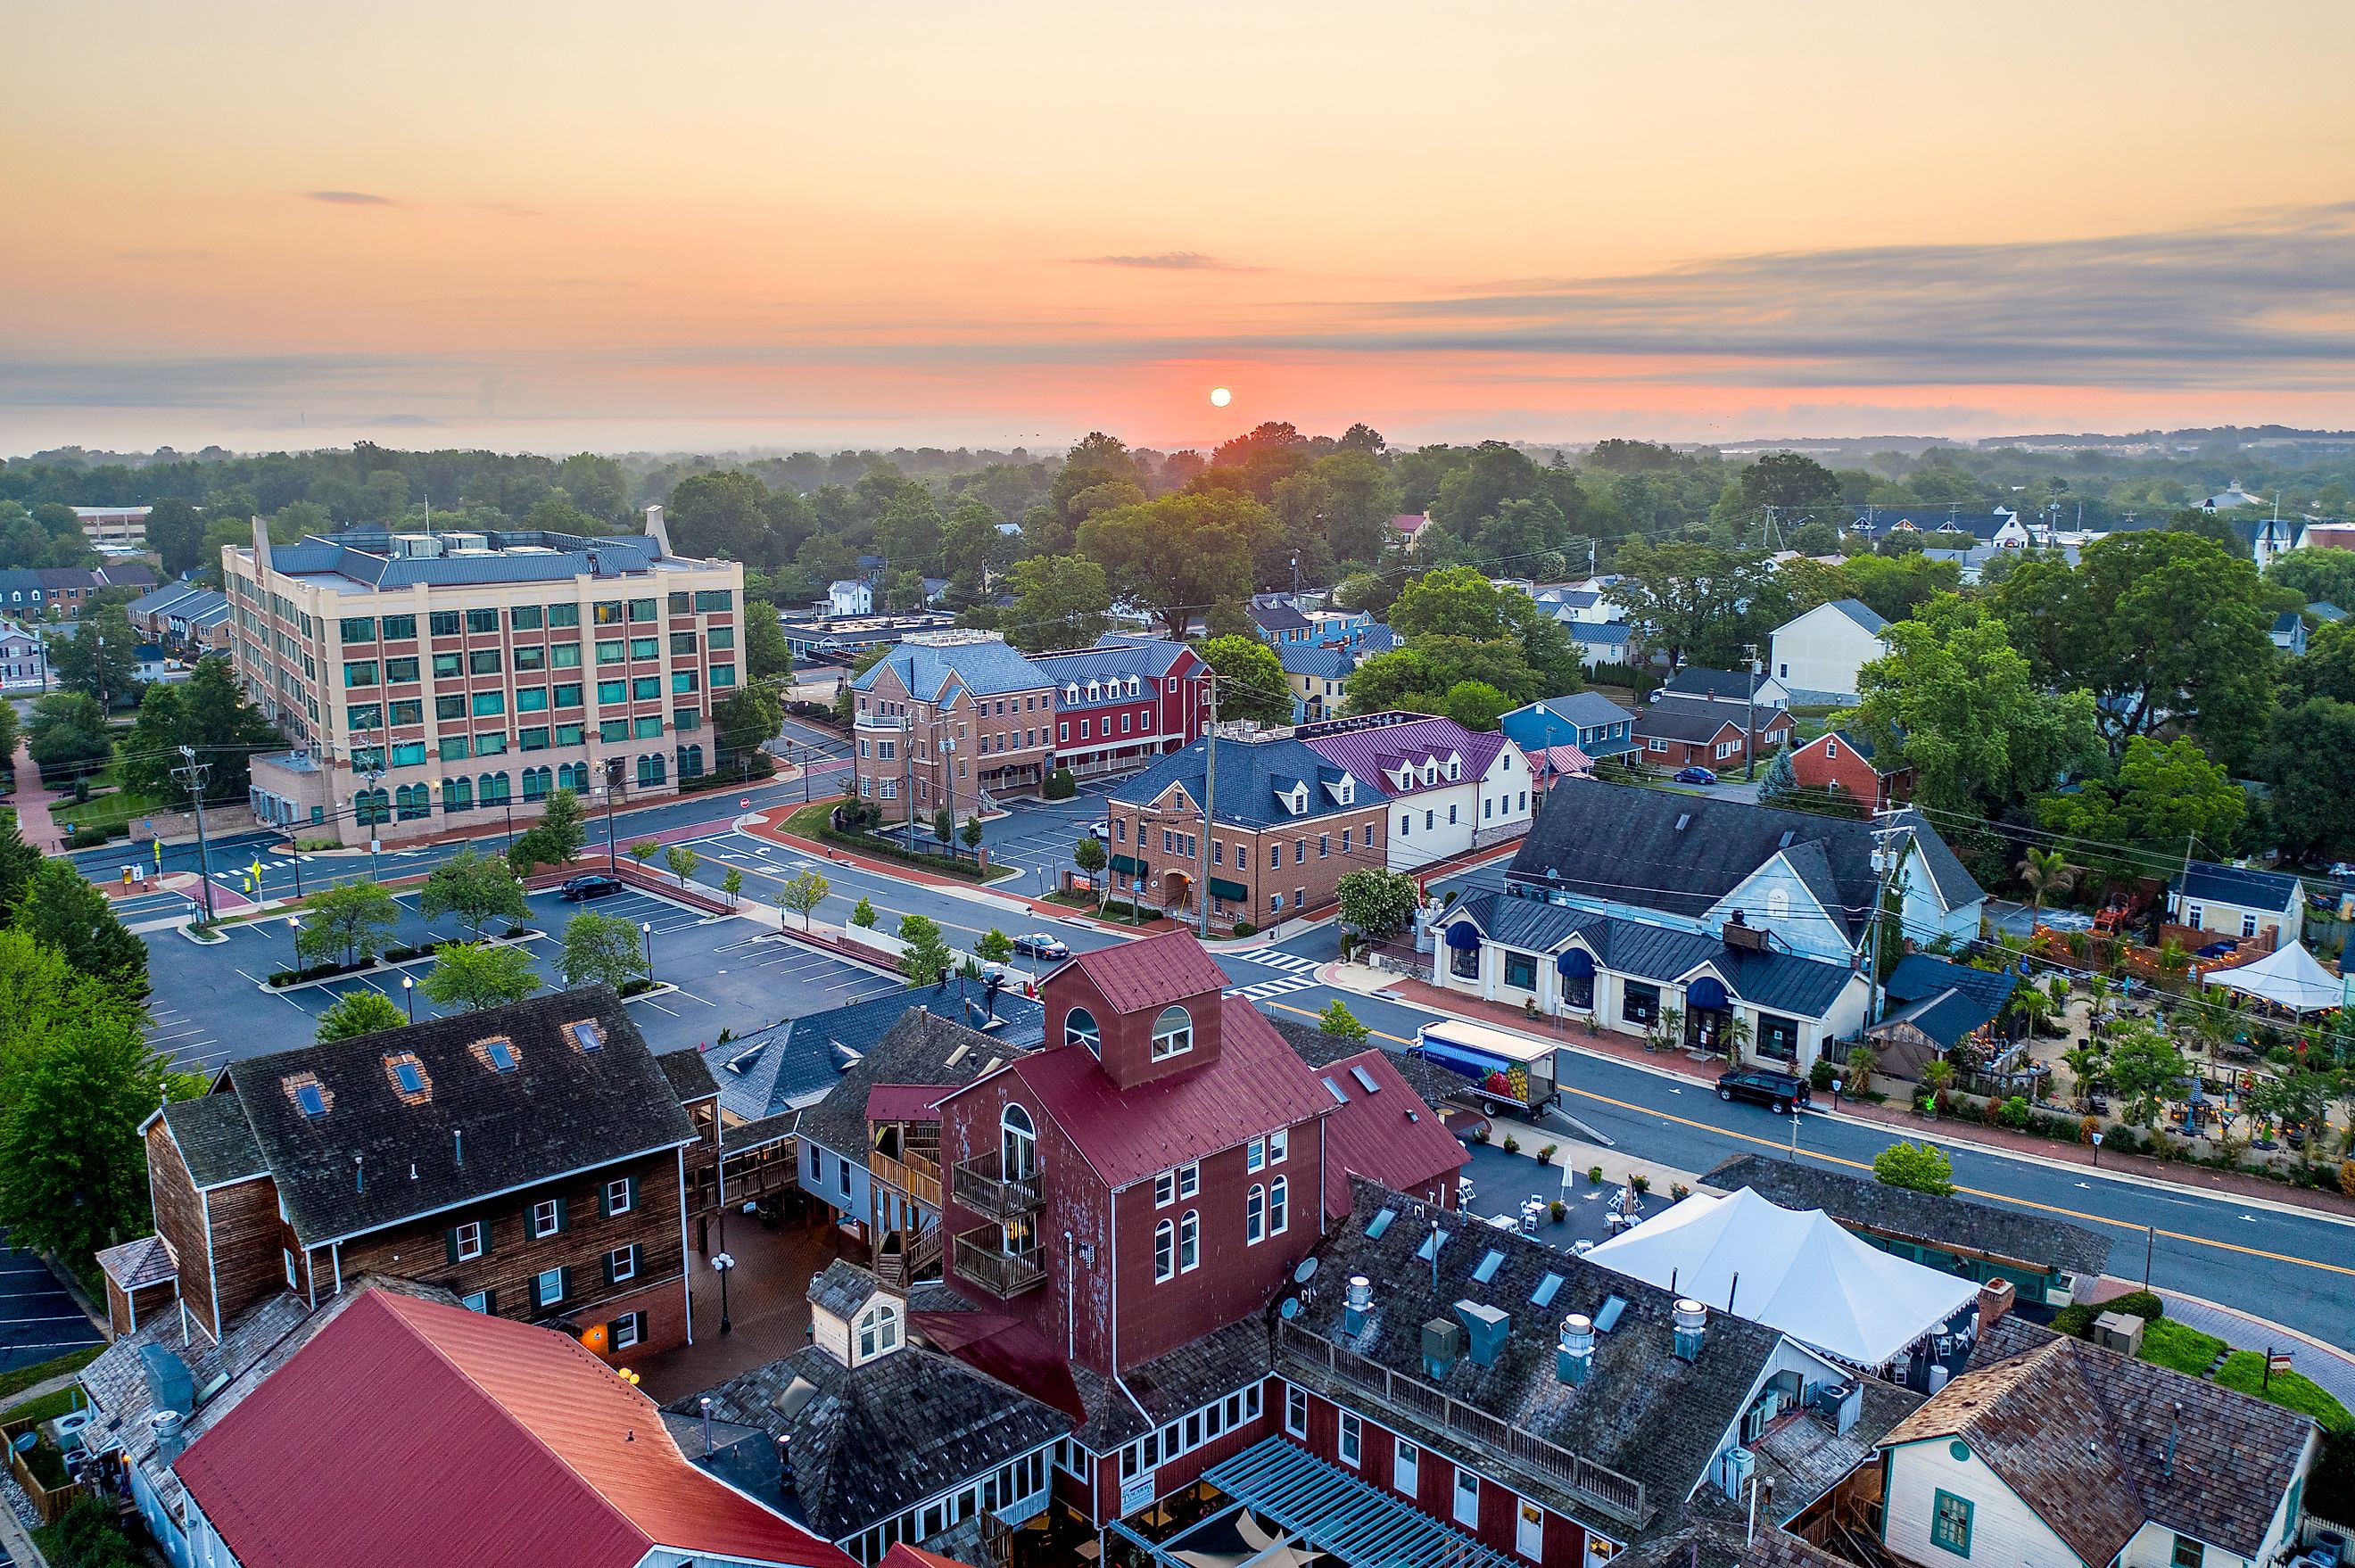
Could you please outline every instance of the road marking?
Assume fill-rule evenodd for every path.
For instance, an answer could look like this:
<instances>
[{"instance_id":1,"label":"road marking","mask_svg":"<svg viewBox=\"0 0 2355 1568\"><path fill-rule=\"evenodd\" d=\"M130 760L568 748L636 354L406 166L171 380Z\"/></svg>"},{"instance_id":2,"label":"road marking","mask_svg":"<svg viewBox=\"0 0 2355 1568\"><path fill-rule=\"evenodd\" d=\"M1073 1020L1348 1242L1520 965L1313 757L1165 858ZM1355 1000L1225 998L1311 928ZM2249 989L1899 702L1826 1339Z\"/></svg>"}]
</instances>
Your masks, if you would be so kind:
<instances>
[{"instance_id":1,"label":"road marking","mask_svg":"<svg viewBox=\"0 0 2355 1568\"><path fill-rule=\"evenodd\" d=\"M1957 1185L1955 1192L2021 1208L2089 1221L2127 1232L2141 1230L2156 1235L2237 1254L2304 1266L2355 1278L2355 1266L2342 1265L2123 1221L2091 1212L2036 1201L2002 1193ZM1762 1137L1731 1130L1582 1089L1563 1085L1562 1092L1643 1115L1648 1115L1700 1131L1780 1152L1788 1152L1788 1139ZM1805 1157L1870 1173L1871 1164L1802 1148ZM1369 1030L1373 1037L1406 1044L1413 1042L1384 1031ZM1274 1007L1313 1019L1322 1016L1285 1003Z\"/></svg>"}]
</instances>

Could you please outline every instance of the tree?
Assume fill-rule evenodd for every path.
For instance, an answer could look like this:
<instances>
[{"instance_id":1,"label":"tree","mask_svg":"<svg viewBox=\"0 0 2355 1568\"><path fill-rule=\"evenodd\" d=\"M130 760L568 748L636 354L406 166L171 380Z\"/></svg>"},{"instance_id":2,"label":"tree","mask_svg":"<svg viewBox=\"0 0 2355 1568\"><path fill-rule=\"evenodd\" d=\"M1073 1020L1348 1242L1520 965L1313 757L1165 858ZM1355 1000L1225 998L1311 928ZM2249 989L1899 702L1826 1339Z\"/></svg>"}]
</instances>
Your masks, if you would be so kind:
<instances>
[{"instance_id":1,"label":"tree","mask_svg":"<svg viewBox=\"0 0 2355 1568\"><path fill-rule=\"evenodd\" d=\"M80 618L71 635L55 635L48 639L51 661L63 691L97 698L109 709L127 706L137 699L140 687L136 677L138 639L122 605L111 604Z\"/></svg>"},{"instance_id":2,"label":"tree","mask_svg":"<svg viewBox=\"0 0 2355 1568\"><path fill-rule=\"evenodd\" d=\"M1619 579L1613 595L1628 607L1631 633L1644 649L1667 653L1672 667L1683 663L1687 649L1719 624L1733 623L1764 574L1764 557L1753 551L1722 549L1711 545L1675 542L1654 545L1637 538L1623 544L1614 554L1612 565Z\"/></svg>"},{"instance_id":3,"label":"tree","mask_svg":"<svg viewBox=\"0 0 2355 1568\"><path fill-rule=\"evenodd\" d=\"M1995 816L2009 805L2097 763L2103 754L2091 697L2081 690L2053 696L2036 681L2029 661L2011 647L2004 624L1976 604L1944 595L1926 606L1920 619L1892 624L1883 634L1891 653L1865 666L1859 677L1863 699L1850 720L1879 752L1917 769L1916 801L1929 808L1970 816Z\"/></svg>"},{"instance_id":4,"label":"tree","mask_svg":"<svg viewBox=\"0 0 2355 1568\"><path fill-rule=\"evenodd\" d=\"M945 846L950 843L954 835L954 818L944 805L934 812L930 824L931 829L937 841Z\"/></svg>"},{"instance_id":5,"label":"tree","mask_svg":"<svg viewBox=\"0 0 2355 1568\"><path fill-rule=\"evenodd\" d=\"M747 599L743 618L743 651L747 676L751 682L767 682L792 672L793 659L790 644L782 628L776 606L765 601Z\"/></svg>"},{"instance_id":6,"label":"tree","mask_svg":"<svg viewBox=\"0 0 2355 1568\"><path fill-rule=\"evenodd\" d=\"M106 729L105 714L93 698L81 694L56 693L37 699L27 725L27 745L44 780L53 784L84 776L101 768L112 756L112 745Z\"/></svg>"},{"instance_id":7,"label":"tree","mask_svg":"<svg viewBox=\"0 0 2355 1568\"><path fill-rule=\"evenodd\" d=\"M2276 710L2254 765L2255 774L2271 785L2270 816L2286 846L2322 861L2355 859L2355 790L2347 785L2347 758L2355 755L2355 703L2317 697Z\"/></svg>"},{"instance_id":8,"label":"tree","mask_svg":"<svg viewBox=\"0 0 2355 1568\"><path fill-rule=\"evenodd\" d=\"M802 915L807 931L813 912L829 896L830 883L824 875L813 869L801 873L783 882L776 901L782 908ZM869 927L876 923L875 912L863 896L854 912L851 923Z\"/></svg>"},{"instance_id":9,"label":"tree","mask_svg":"<svg viewBox=\"0 0 2355 1568\"><path fill-rule=\"evenodd\" d=\"M474 945L451 942L436 948L437 961L420 987L435 1002L470 1011L510 1004L525 999L542 987L531 955L522 948L509 945Z\"/></svg>"},{"instance_id":10,"label":"tree","mask_svg":"<svg viewBox=\"0 0 2355 1568\"><path fill-rule=\"evenodd\" d=\"M335 961L350 967L371 960L386 946L402 914L391 895L377 883L356 880L311 891L304 900L295 942L298 958L308 965Z\"/></svg>"},{"instance_id":11,"label":"tree","mask_svg":"<svg viewBox=\"0 0 2355 1568\"><path fill-rule=\"evenodd\" d=\"M668 847L664 854L666 866L677 880L683 890L701 859L698 854L691 846L681 844Z\"/></svg>"},{"instance_id":12,"label":"tree","mask_svg":"<svg viewBox=\"0 0 2355 1568\"><path fill-rule=\"evenodd\" d=\"M718 754L715 760L723 765L755 754L780 733L783 717L782 700L769 685L754 685L744 688L714 704L710 721Z\"/></svg>"},{"instance_id":13,"label":"tree","mask_svg":"<svg viewBox=\"0 0 2355 1568\"><path fill-rule=\"evenodd\" d=\"M979 958L996 963L1006 963L1015 955L1011 939L998 928L993 927L975 944L975 953Z\"/></svg>"},{"instance_id":14,"label":"tree","mask_svg":"<svg viewBox=\"0 0 2355 1568\"><path fill-rule=\"evenodd\" d=\"M727 870L721 880L722 891L729 900L731 910L738 905L744 879L741 869L731 866Z\"/></svg>"},{"instance_id":15,"label":"tree","mask_svg":"<svg viewBox=\"0 0 2355 1568\"><path fill-rule=\"evenodd\" d=\"M628 920L585 912L574 916L567 924L556 966L568 988L599 983L619 993L631 980L648 975L650 968L641 933Z\"/></svg>"},{"instance_id":16,"label":"tree","mask_svg":"<svg viewBox=\"0 0 2355 1568\"><path fill-rule=\"evenodd\" d=\"M2177 1081L2188 1072L2187 1062L2172 1040L2146 1021L2136 1021L2112 1040L2105 1077L2127 1103L2124 1119L2134 1125L2149 1126L2157 1118L2160 1104Z\"/></svg>"},{"instance_id":17,"label":"tree","mask_svg":"<svg viewBox=\"0 0 2355 1568\"><path fill-rule=\"evenodd\" d=\"M12 1053L0 1086L0 1223L17 1248L57 1253L80 1266L94 1251L146 1229L147 1183L140 1125L165 1097L172 1084L165 1061L145 1044L137 1010L91 980L67 973L63 984L39 998L36 1015L26 1019L25 1047Z\"/></svg>"},{"instance_id":18,"label":"tree","mask_svg":"<svg viewBox=\"0 0 2355 1568\"><path fill-rule=\"evenodd\" d=\"M583 811L578 794L570 787L560 787L551 793L533 830L546 835L546 842L555 852L549 863L560 866L568 865L582 851L587 835Z\"/></svg>"},{"instance_id":19,"label":"tree","mask_svg":"<svg viewBox=\"0 0 2355 1568\"><path fill-rule=\"evenodd\" d=\"M2265 571L2267 581L2292 590L2308 603L2329 603L2355 612L2355 550L2311 548L2289 551L2275 558Z\"/></svg>"},{"instance_id":20,"label":"tree","mask_svg":"<svg viewBox=\"0 0 2355 1568\"><path fill-rule=\"evenodd\" d=\"M1201 645L1199 653L1216 678L1218 703L1221 721L1253 721L1273 726L1289 722L1293 713L1293 696L1275 650L1253 638L1237 635L1212 638Z\"/></svg>"},{"instance_id":21,"label":"tree","mask_svg":"<svg viewBox=\"0 0 2355 1568\"><path fill-rule=\"evenodd\" d=\"M776 559L771 546L767 486L755 475L739 472L698 475L682 481L673 489L666 508L666 526L677 549L686 556L716 556L763 564Z\"/></svg>"},{"instance_id":22,"label":"tree","mask_svg":"<svg viewBox=\"0 0 2355 1568\"><path fill-rule=\"evenodd\" d=\"M1951 1194L1955 1189L1950 1159L1932 1145L1899 1141L1883 1149L1873 1160L1875 1178L1883 1184L1941 1196Z\"/></svg>"},{"instance_id":23,"label":"tree","mask_svg":"<svg viewBox=\"0 0 2355 1568\"><path fill-rule=\"evenodd\" d=\"M523 887L500 856L482 852L464 847L429 874L419 899L419 912L430 922L446 913L453 914L479 939L489 922L499 917L517 925L530 916Z\"/></svg>"},{"instance_id":24,"label":"tree","mask_svg":"<svg viewBox=\"0 0 2355 1568\"><path fill-rule=\"evenodd\" d=\"M2049 894L2065 893L2074 884L2076 873L2060 849L2041 850L2030 847L2019 869L2022 880L2031 890L2031 922L2040 914L2043 898Z\"/></svg>"},{"instance_id":25,"label":"tree","mask_svg":"<svg viewBox=\"0 0 2355 1568\"><path fill-rule=\"evenodd\" d=\"M1776 509L1778 522L1786 527L1805 519L1845 524L1838 477L1811 457L1792 451L1765 453L1741 473L1739 481L1743 506L1758 515L1770 506Z\"/></svg>"},{"instance_id":26,"label":"tree","mask_svg":"<svg viewBox=\"0 0 2355 1568\"><path fill-rule=\"evenodd\" d=\"M649 838L636 841L628 846L627 853L642 867L647 865L660 853L662 847L656 840Z\"/></svg>"},{"instance_id":27,"label":"tree","mask_svg":"<svg viewBox=\"0 0 2355 1568\"><path fill-rule=\"evenodd\" d=\"M2149 846L2173 855L2193 836L2217 856L2230 853L2248 811L2247 795L2222 767L2213 763L2188 736L2162 744L2141 734L2129 737L2114 782L2087 778L2076 791L2047 795L2037 802L2037 818L2046 829L2104 845Z\"/></svg>"},{"instance_id":28,"label":"tree","mask_svg":"<svg viewBox=\"0 0 2355 1568\"><path fill-rule=\"evenodd\" d=\"M1392 934L1406 925L1419 906L1419 892L1413 877L1376 868L1366 868L1344 873L1337 887L1341 919L1374 940Z\"/></svg>"},{"instance_id":29,"label":"tree","mask_svg":"<svg viewBox=\"0 0 2355 1568\"><path fill-rule=\"evenodd\" d=\"M935 984L945 975L953 957L940 926L925 916L911 914L901 918L897 934L907 944L901 955L901 967L911 987Z\"/></svg>"},{"instance_id":30,"label":"tree","mask_svg":"<svg viewBox=\"0 0 2355 1568\"><path fill-rule=\"evenodd\" d=\"M343 994L320 1015L314 1039L321 1043L405 1027L409 1020L404 1008L382 992L364 987Z\"/></svg>"},{"instance_id":31,"label":"tree","mask_svg":"<svg viewBox=\"0 0 2355 1568\"><path fill-rule=\"evenodd\" d=\"M0 701L0 773L12 769L20 732L16 709L12 701Z\"/></svg>"},{"instance_id":32,"label":"tree","mask_svg":"<svg viewBox=\"0 0 2355 1568\"><path fill-rule=\"evenodd\" d=\"M1092 645L1107 630L1112 597L1104 565L1082 555L1038 555L1016 563L1007 576L1016 599L1007 639L1027 652Z\"/></svg>"},{"instance_id":33,"label":"tree","mask_svg":"<svg viewBox=\"0 0 2355 1568\"><path fill-rule=\"evenodd\" d=\"M958 829L958 837L977 861L979 850L985 836L985 830L979 816L969 815Z\"/></svg>"},{"instance_id":34,"label":"tree","mask_svg":"<svg viewBox=\"0 0 2355 1568\"><path fill-rule=\"evenodd\" d=\"M67 860L46 860L32 875L25 900L15 914L16 928L62 955L72 968L109 986L126 1000L136 1001L148 994L147 953L144 943L126 928L113 912L108 899Z\"/></svg>"},{"instance_id":35,"label":"tree","mask_svg":"<svg viewBox=\"0 0 2355 1568\"><path fill-rule=\"evenodd\" d=\"M2327 698L2342 702L2355 702L2355 620L2337 623L2324 622L2311 632L2305 655L2289 662L2282 672L2281 702L2293 705L2309 698ZM2348 556L2355 560L2355 551L2331 551Z\"/></svg>"},{"instance_id":36,"label":"tree","mask_svg":"<svg viewBox=\"0 0 2355 1568\"><path fill-rule=\"evenodd\" d=\"M1759 777L1757 802L1766 805L1784 805L1801 789L1790 759L1792 748L1785 747L1772 757Z\"/></svg>"},{"instance_id":37,"label":"tree","mask_svg":"<svg viewBox=\"0 0 2355 1568\"><path fill-rule=\"evenodd\" d=\"M1102 563L1114 591L1148 605L1175 635L1183 635L1193 616L1220 606L1239 605L1251 592L1257 557L1281 549L1283 529L1272 511L1248 495L1224 491L1183 493L1113 507L1079 524L1080 553Z\"/></svg>"},{"instance_id":38,"label":"tree","mask_svg":"<svg viewBox=\"0 0 2355 1568\"><path fill-rule=\"evenodd\" d=\"M43 857L22 838L16 812L0 808L0 927L8 926L31 893L34 879L43 864Z\"/></svg>"},{"instance_id":39,"label":"tree","mask_svg":"<svg viewBox=\"0 0 2355 1568\"><path fill-rule=\"evenodd\" d=\"M1371 1030L1352 1014L1344 1001L1335 998L1319 1015L1319 1027L1325 1034L1341 1039L1354 1045L1364 1043L1370 1036Z\"/></svg>"},{"instance_id":40,"label":"tree","mask_svg":"<svg viewBox=\"0 0 2355 1568\"><path fill-rule=\"evenodd\" d=\"M1515 707L1514 699L1492 685L1480 681L1464 681L1452 686L1441 699L1438 710L1467 730L1477 731L1495 731L1502 715Z\"/></svg>"},{"instance_id":41,"label":"tree","mask_svg":"<svg viewBox=\"0 0 2355 1568\"><path fill-rule=\"evenodd\" d=\"M153 501L145 524L146 542L157 554L166 579L186 575L201 565L205 524L196 507L185 499L167 498Z\"/></svg>"},{"instance_id":42,"label":"tree","mask_svg":"<svg viewBox=\"0 0 2355 1568\"><path fill-rule=\"evenodd\" d=\"M1074 846L1072 856L1075 866L1093 882L1108 863L1108 854L1103 844L1091 833L1078 839ZM1100 884L1099 914L1108 899L1109 882Z\"/></svg>"}]
</instances>

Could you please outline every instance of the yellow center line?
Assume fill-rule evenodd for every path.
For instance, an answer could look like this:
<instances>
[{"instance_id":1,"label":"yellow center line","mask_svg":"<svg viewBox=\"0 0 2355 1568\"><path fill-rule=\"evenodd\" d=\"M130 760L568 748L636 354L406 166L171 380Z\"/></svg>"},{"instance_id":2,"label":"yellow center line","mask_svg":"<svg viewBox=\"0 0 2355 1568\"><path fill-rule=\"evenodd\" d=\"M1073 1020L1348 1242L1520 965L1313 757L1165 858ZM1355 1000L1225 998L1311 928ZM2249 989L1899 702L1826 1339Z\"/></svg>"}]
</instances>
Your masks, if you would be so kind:
<instances>
[{"instance_id":1,"label":"yellow center line","mask_svg":"<svg viewBox=\"0 0 2355 1568\"><path fill-rule=\"evenodd\" d=\"M1994 1191L1957 1186L1956 1192L2008 1205L2081 1220L2129 1232L2155 1230L2156 1235L2240 1254L2355 1277L2355 1268L2165 1229L2158 1229L2087 1211L2041 1203ZM1786 1153L1789 1143L1714 1126L1650 1107L1561 1084L1561 1092L1642 1115L1649 1115L1705 1133ZM1799 1152L1808 1158L1870 1173L1871 1164L1802 1148ZM1287 1004L1273 1002L1272 1006L1312 1019L1322 1015ZM1373 1037L1406 1045L1414 1042L1381 1030L1371 1030Z\"/></svg>"}]
</instances>

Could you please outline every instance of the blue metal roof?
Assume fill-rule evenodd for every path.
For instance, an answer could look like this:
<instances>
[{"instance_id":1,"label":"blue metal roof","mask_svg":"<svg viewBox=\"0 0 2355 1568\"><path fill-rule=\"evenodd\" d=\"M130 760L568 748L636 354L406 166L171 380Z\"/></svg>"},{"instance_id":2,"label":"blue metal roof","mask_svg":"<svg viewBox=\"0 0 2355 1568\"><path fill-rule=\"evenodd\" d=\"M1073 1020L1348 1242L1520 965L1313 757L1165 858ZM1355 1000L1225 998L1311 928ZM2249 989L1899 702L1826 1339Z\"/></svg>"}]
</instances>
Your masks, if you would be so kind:
<instances>
[{"instance_id":1,"label":"blue metal roof","mask_svg":"<svg viewBox=\"0 0 2355 1568\"><path fill-rule=\"evenodd\" d=\"M1202 1479L1255 1512L1355 1568L1509 1568L1510 1558L1306 1452L1281 1436L1263 1439L1204 1473Z\"/></svg>"},{"instance_id":2,"label":"blue metal roof","mask_svg":"<svg viewBox=\"0 0 2355 1568\"><path fill-rule=\"evenodd\" d=\"M1351 673L1357 661L1355 651L1345 647L1295 643L1283 645L1277 651L1282 667L1287 674L1335 680L1344 679Z\"/></svg>"},{"instance_id":3,"label":"blue metal roof","mask_svg":"<svg viewBox=\"0 0 2355 1568\"><path fill-rule=\"evenodd\" d=\"M1231 741L1219 749L1216 806L1219 821L1252 827L1307 822L1325 816L1381 804L1386 797L1374 784L1359 778L1353 805L1340 806L1326 785L1337 784L1347 773L1302 741L1289 738L1254 741ZM1199 740L1179 752L1167 754L1110 792L1108 798L1125 804L1146 804L1159 797L1175 783L1198 802L1204 794L1206 742ZM1305 812L1296 816L1277 804L1276 795L1304 782L1309 784Z\"/></svg>"},{"instance_id":4,"label":"blue metal roof","mask_svg":"<svg viewBox=\"0 0 2355 1568\"><path fill-rule=\"evenodd\" d=\"M916 699L932 702L953 677L977 697L1042 688L1060 684L1057 676L1045 667L1035 665L1009 645L1001 641L987 640L941 645L904 642L852 682L854 690L869 691L886 668L892 669Z\"/></svg>"},{"instance_id":5,"label":"blue metal roof","mask_svg":"<svg viewBox=\"0 0 2355 1568\"><path fill-rule=\"evenodd\" d=\"M972 1025L967 1004L979 1007L980 987L954 978L948 988L894 989L870 998L780 1023L712 1051L709 1058L724 1111L748 1121L758 1120L821 1096L839 1079L844 1067L836 1047L863 1057L913 1008L944 1019ZM989 1037L1020 1048L1038 1047L1044 1040L1044 1009L1041 1004L1008 988L998 995L996 1014L1006 1022Z\"/></svg>"},{"instance_id":6,"label":"blue metal roof","mask_svg":"<svg viewBox=\"0 0 2355 1568\"><path fill-rule=\"evenodd\" d=\"M2287 911L2295 900L2303 900L2303 885L2296 877L2283 873L2193 861L2187 875L2179 872L2169 883L2169 891L2192 900L2219 902L2266 911Z\"/></svg>"}]
</instances>

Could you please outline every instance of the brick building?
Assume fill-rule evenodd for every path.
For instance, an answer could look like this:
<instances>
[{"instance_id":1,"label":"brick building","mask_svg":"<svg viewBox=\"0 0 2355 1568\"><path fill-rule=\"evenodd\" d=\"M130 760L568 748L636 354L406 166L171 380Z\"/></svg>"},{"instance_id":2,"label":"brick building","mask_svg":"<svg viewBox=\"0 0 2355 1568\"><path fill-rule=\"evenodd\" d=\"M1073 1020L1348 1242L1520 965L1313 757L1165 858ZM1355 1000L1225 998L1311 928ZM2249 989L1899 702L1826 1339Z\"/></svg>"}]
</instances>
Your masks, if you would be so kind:
<instances>
[{"instance_id":1,"label":"brick building","mask_svg":"<svg viewBox=\"0 0 2355 1568\"><path fill-rule=\"evenodd\" d=\"M251 803L261 819L282 826L319 825L347 844L418 836L456 825L440 819L490 808L530 816L557 787L613 789L634 800L671 794L718 762L709 729L711 708L743 685L741 565L674 556L656 509L649 510L650 535L586 538L531 530L407 535L358 531L274 547L258 525L250 547L223 547L222 560L240 683L298 749L291 757L255 757Z\"/></svg>"},{"instance_id":2,"label":"brick building","mask_svg":"<svg viewBox=\"0 0 2355 1568\"><path fill-rule=\"evenodd\" d=\"M860 798L882 808L885 820L920 821L944 807L960 818L983 807L984 796L1037 792L1053 767L1055 689L1052 679L993 632L953 631L911 635L853 681L857 780Z\"/></svg>"},{"instance_id":3,"label":"brick building","mask_svg":"<svg viewBox=\"0 0 2355 1568\"><path fill-rule=\"evenodd\" d=\"M144 1125L156 1228L175 1261L180 1318L191 1331L217 1339L250 1306L285 1291L314 1306L370 1271L432 1284L483 1313L562 1328L606 1356L642 1355L692 1339L686 1274L689 1213L712 1202L718 1091L694 1051L677 1063L654 1057L610 990L593 987L232 1062L205 1096L167 1104Z\"/></svg>"},{"instance_id":4,"label":"brick building","mask_svg":"<svg viewBox=\"0 0 2355 1568\"><path fill-rule=\"evenodd\" d=\"M1877 763L1873 744L1849 731L1836 730L1793 751L1791 760L1794 775L1801 788L1824 791L1837 785L1870 811L1885 811L1912 797L1915 772L1910 767L1885 768Z\"/></svg>"},{"instance_id":5,"label":"brick building","mask_svg":"<svg viewBox=\"0 0 2355 1568\"><path fill-rule=\"evenodd\" d=\"M1165 639L1111 635L1091 648L1032 656L1030 662L1056 683L1056 734L1051 766L1066 767L1080 778L1137 769L1201 736L1208 724L1209 671L1193 647Z\"/></svg>"},{"instance_id":6,"label":"brick building","mask_svg":"<svg viewBox=\"0 0 2355 1568\"><path fill-rule=\"evenodd\" d=\"M1657 699L1636 718L1631 731L1643 760L1656 766L1677 768L1700 766L1713 769L1743 763L1747 752L1744 737L1744 709L1722 702L1665 695ZM1789 743L1794 721L1785 709L1762 707L1755 709L1754 742L1761 755Z\"/></svg>"},{"instance_id":7,"label":"brick building","mask_svg":"<svg viewBox=\"0 0 2355 1568\"><path fill-rule=\"evenodd\" d=\"M1387 865L1387 800L1380 788L1296 739L1220 739L1214 792L1206 788L1209 744L1199 740L1115 788L1106 796L1113 884L1145 902L1173 910L1199 909L1197 886L1203 876L1203 802L1209 795L1217 827L1209 832L1208 875L1213 918L1264 924L1334 901L1339 879L1348 870Z\"/></svg>"}]
</instances>

